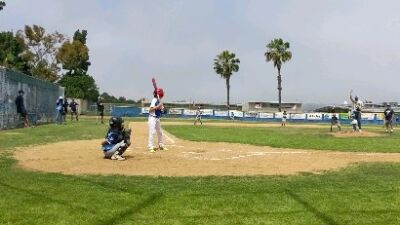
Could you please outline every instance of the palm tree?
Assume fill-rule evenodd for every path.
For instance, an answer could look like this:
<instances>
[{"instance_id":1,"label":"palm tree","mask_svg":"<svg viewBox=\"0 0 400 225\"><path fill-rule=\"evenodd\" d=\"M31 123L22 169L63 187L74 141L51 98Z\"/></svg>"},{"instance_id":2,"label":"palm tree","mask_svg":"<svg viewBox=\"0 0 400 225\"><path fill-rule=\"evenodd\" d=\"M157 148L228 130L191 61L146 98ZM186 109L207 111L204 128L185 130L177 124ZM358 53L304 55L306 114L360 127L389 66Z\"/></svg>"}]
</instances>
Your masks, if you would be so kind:
<instances>
[{"instance_id":1,"label":"palm tree","mask_svg":"<svg viewBox=\"0 0 400 225\"><path fill-rule=\"evenodd\" d=\"M292 54L288 49L290 48L290 44L287 42L285 42L280 38L272 40L266 47L269 48L265 54L266 60L267 62L272 61L273 61L274 65L274 69L276 67L278 71L278 75L277 78L278 82L279 102L279 112L281 112L281 97L282 85L281 70L282 64L290 60L292 56Z\"/></svg>"},{"instance_id":2,"label":"palm tree","mask_svg":"<svg viewBox=\"0 0 400 225\"><path fill-rule=\"evenodd\" d=\"M226 50L216 56L218 57L214 59L214 69L216 72L218 74L223 78L226 80L227 96L227 104L228 110L230 105L229 103L229 99L230 95L229 96L230 90L230 79L233 73L233 72L237 72L239 71L239 67L240 61L238 58L235 58L235 54Z\"/></svg>"}]
</instances>

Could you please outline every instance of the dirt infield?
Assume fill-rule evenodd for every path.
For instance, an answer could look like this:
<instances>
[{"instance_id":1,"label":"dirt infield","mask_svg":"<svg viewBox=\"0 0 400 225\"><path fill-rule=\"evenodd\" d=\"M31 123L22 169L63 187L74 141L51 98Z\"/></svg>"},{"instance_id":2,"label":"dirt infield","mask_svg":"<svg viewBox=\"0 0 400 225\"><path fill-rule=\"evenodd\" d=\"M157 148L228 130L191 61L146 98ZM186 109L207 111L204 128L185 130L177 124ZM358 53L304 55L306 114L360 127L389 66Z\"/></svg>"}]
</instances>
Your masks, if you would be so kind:
<instances>
[{"instance_id":1,"label":"dirt infield","mask_svg":"<svg viewBox=\"0 0 400 225\"><path fill-rule=\"evenodd\" d=\"M148 153L146 147L148 129L146 122L134 122L129 124L133 131L133 146L125 153L127 161L114 161L103 159L103 155L99 148L101 140L96 140L64 142L26 148L15 151L15 157L18 161L18 166L31 170L69 174L109 174L164 176L195 176L218 175L231 175L235 176L246 175L290 175L302 172L309 172L318 173L326 170L339 169L347 166L352 163L361 162L400 162L400 153L360 153L288 149L254 146L241 144L221 143L195 142L180 140L165 132L165 141L170 150L166 151L158 151L154 153Z\"/></svg>"},{"instance_id":2,"label":"dirt infield","mask_svg":"<svg viewBox=\"0 0 400 225\"><path fill-rule=\"evenodd\" d=\"M348 138L357 137L375 137L384 136L384 135L377 133L366 131L359 132L347 131L342 131L338 132L333 132L330 134L336 137Z\"/></svg>"}]
</instances>

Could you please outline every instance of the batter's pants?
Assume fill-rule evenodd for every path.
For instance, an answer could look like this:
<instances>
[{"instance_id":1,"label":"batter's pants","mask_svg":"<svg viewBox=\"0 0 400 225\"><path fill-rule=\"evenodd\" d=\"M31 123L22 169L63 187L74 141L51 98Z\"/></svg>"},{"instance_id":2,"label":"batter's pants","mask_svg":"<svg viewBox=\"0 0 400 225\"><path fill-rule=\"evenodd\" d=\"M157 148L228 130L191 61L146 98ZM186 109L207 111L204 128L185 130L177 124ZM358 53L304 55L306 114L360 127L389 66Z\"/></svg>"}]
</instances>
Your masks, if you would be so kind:
<instances>
[{"instance_id":1,"label":"batter's pants","mask_svg":"<svg viewBox=\"0 0 400 225\"><path fill-rule=\"evenodd\" d=\"M152 148L153 146L153 137L155 132L157 132L158 141L158 145L161 146L163 146L163 140L161 126L160 122L160 118L149 116L148 119L149 132L148 143L148 148Z\"/></svg>"}]
</instances>

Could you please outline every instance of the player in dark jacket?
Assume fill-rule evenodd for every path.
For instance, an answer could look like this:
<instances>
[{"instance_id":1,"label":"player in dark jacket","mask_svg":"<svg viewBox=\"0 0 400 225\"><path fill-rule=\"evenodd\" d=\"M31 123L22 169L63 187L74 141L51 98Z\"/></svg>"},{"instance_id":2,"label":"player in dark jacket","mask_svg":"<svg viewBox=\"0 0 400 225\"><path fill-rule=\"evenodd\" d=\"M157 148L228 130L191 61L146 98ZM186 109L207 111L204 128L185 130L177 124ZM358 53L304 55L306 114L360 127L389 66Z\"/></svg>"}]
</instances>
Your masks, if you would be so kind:
<instances>
[{"instance_id":1,"label":"player in dark jacket","mask_svg":"<svg viewBox=\"0 0 400 225\"><path fill-rule=\"evenodd\" d=\"M67 98L65 98L63 105L63 117L65 123L66 121L66 116L67 118L69 104Z\"/></svg>"},{"instance_id":2,"label":"player in dark jacket","mask_svg":"<svg viewBox=\"0 0 400 225\"><path fill-rule=\"evenodd\" d=\"M102 125L104 122L103 117L104 119L104 107L103 100L101 96L99 96L96 105L97 103L97 116L101 116L100 117Z\"/></svg>"},{"instance_id":3,"label":"player in dark jacket","mask_svg":"<svg viewBox=\"0 0 400 225\"><path fill-rule=\"evenodd\" d=\"M384 121L386 129L386 132L389 132L389 130L392 134L393 130L393 120L394 112L390 105L388 105L384 112ZM389 129L390 126L390 131Z\"/></svg>"},{"instance_id":4,"label":"player in dark jacket","mask_svg":"<svg viewBox=\"0 0 400 225\"><path fill-rule=\"evenodd\" d=\"M24 97L24 91L22 90L20 90L16 99L15 100L16 107L17 109L17 113L20 114L20 117L24 124L24 127L29 127L29 123L27 117L27 112L24 104L24 100L23 95Z\"/></svg>"},{"instance_id":5,"label":"player in dark jacket","mask_svg":"<svg viewBox=\"0 0 400 225\"><path fill-rule=\"evenodd\" d=\"M78 116L77 107L79 104L74 101L76 100L72 99L71 104L70 102L69 106L71 110L71 122L73 119L74 114L76 118L76 121L78 121Z\"/></svg>"},{"instance_id":6,"label":"player in dark jacket","mask_svg":"<svg viewBox=\"0 0 400 225\"><path fill-rule=\"evenodd\" d=\"M109 129L107 132L105 139L102 143L101 151L103 149L104 158L121 161L126 159L122 156L131 143L130 141L131 131L130 129L125 129L123 124L124 120L120 117L112 117L109 121Z\"/></svg>"}]
</instances>

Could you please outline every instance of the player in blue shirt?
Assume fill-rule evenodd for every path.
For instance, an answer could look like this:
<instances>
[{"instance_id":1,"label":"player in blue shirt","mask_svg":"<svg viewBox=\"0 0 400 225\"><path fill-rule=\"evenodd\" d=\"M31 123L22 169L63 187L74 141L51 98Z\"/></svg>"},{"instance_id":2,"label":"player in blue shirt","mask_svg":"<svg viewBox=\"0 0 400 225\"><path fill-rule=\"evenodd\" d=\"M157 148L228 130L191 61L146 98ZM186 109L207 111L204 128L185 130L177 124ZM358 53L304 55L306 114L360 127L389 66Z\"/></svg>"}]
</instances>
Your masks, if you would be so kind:
<instances>
[{"instance_id":1,"label":"player in blue shirt","mask_svg":"<svg viewBox=\"0 0 400 225\"><path fill-rule=\"evenodd\" d=\"M109 129L107 132L105 139L102 143L101 151L103 149L104 158L122 161L126 159L122 156L131 143L130 141L131 131L130 129L125 129L123 124L124 122L121 117L112 117L109 121Z\"/></svg>"},{"instance_id":2,"label":"player in blue shirt","mask_svg":"<svg viewBox=\"0 0 400 225\"><path fill-rule=\"evenodd\" d=\"M163 141L163 136L160 121L160 119L164 110L164 106L163 105L159 100L163 98L164 94L164 93L163 89L159 88L157 88L153 93L153 98L150 104L148 122L149 129L148 144L148 150L151 154L152 153L156 152L153 146L153 137L154 133L157 133L159 150L169 150L164 146Z\"/></svg>"},{"instance_id":3,"label":"player in blue shirt","mask_svg":"<svg viewBox=\"0 0 400 225\"><path fill-rule=\"evenodd\" d=\"M64 118L65 115L64 110L64 100L63 96L60 96L56 103L56 107L57 113L56 122L57 120L58 124L60 124L64 123L65 119Z\"/></svg>"},{"instance_id":4,"label":"player in blue shirt","mask_svg":"<svg viewBox=\"0 0 400 225\"><path fill-rule=\"evenodd\" d=\"M351 90L350 95L350 99L353 104L353 110L356 121L357 119L358 132L362 132L361 120L362 116L362 110L364 106L364 103L360 100L359 100L358 96L355 96L353 100L353 98L352 94L353 90Z\"/></svg>"}]
</instances>

